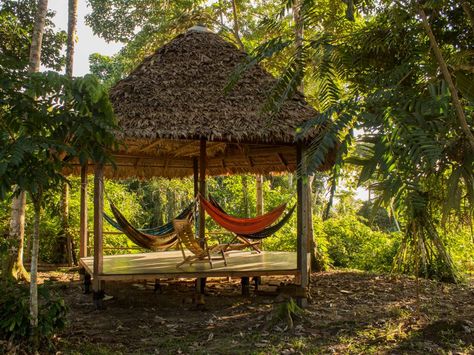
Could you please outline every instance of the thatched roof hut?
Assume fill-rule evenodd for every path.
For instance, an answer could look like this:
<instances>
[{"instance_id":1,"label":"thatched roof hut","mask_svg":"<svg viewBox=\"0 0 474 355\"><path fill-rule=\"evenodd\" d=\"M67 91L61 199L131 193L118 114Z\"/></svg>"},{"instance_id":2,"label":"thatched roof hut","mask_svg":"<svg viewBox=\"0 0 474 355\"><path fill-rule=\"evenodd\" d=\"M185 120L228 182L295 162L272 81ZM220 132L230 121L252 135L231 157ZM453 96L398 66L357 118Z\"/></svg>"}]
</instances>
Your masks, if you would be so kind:
<instances>
[{"instance_id":1,"label":"thatched roof hut","mask_svg":"<svg viewBox=\"0 0 474 355\"><path fill-rule=\"evenodd\" d=\"M99 163L94 166L94 254L92 274L95 300L101 300L105 280L132 280L177 276L181 273L140 273L135 266L141 265L139 259L133 259L125 274L110 274L104 266L103 249L103 235L104 175L111 177L178 177L194 175L194 193L206 196L206 175L292 171L300 164L301 171L296 182L297 198L297 252L295 269L275 270L265 264L265 258L260 258L253 269L240 268L203 273L202 269L190 269L184 275L188 277L235 276L236 270L243 279L241 285L248 284L248 277L283 273L297 276L300 293L300 306L304 305L309 281L309 243L311 236L311 214L309 189L305 159L305 141L296 142L296 129L307 120L319 114L304 99L300 93L285 102L281 111L273 117L262 115L262 105L277 80L259 66L245 73L230 93L226 94L224 88L235 69L246 58L246 54L216 35L199 28L194 28L156 51L127 77L116 84L111 91L111 99L122 130L121 135L127 146L121 151L114 152L117 170ZM87 256L87 165L81 168L81 217L80 248L82 257ZM205 210L199 205L199 240L205 240ZM317 134L318 126L310 133ZM202 287L201 279L196 285Z\"/></svg>"},{"instance_id":2,"label":"thatched roof hut","mask_svg":"<svg viewBox=\"0 0 474 355\"><path fill-rule=\"evenodd\" d=\"M224 89L238 66L246 59L246 54L219 36L200 27L195 27L178 36L146 59L127 77L116 84L111 90L111 100L120 125L123 130L122 137L126 143L127 150L116 155L118 169L105 174L120 177L132 175L140 177L160 176L169 177L179 177L191 175L193 171L193 159L199 155L199 139L207 139L207 174L212 175L240 173L262 173L290 171L296 169L295 137L297 127L318 114L304 99L303 95L297 93L283 104L281 112L275 115L263 114L262 107L276 82L275 78L258 65L245 73L231 91L226 94Z\"/></svg>"}]
</instances>

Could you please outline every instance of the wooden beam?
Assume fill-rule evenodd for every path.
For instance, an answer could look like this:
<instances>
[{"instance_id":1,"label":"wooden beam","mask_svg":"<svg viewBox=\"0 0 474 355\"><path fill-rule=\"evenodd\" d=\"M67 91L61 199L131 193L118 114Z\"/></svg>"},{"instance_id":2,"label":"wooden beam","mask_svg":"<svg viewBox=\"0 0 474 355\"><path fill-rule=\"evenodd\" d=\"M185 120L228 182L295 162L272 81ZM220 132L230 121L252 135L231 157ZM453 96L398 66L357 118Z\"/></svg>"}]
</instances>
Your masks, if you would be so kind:
<instances>
[{"instance_id":1,"label":"wooden beam","mask_svg":"<svg viewBox=\"0 0 474 355\"><path fill-rule=\"evenodd\" d=\"M277 153L277 156L281 163L286 167L288 166L288 162L285 159L281 153Z\"/></svg>"},{"instance_id":2,"label":"wooden beam","mask_svg":"<svg viewBox=\"0 0 474 355\"><path fill-rule=\"evenodd\" d=\"M88 164L86 164L81 167L81 174L80 197L80 245L79 254L80 258L87 257L88 255L87 249L88 245L88 199L87 195L88 185Z\"/></svg>"},{"instance_id":3,"label":"wooden beam","mask_svg":"<svg viewBox=\"0 0 474 355\"><path fill-rule=\"evenodd\" d=\"M152 148L153 148L161 143L161 140L159 139L147 145L141 149L139 150L142 151L146 151Z\"/></svg>"},{"instance_id":4,"label":"wooden beam","mask_svg":"<svg viewBox=\"0 0 474 355\"><path fill-rule=\"evenodd\" d=\"M104 190L103 186L104 166L103 164L96 164L94 179L94 255L93 284L94 292L98 292L102 291L100 282L98 282L98 276L103 273L103 221L104 199Z\"/></svg>"},{"instance_id":5,"label":"wooden beam","mask_svg":"<svg viewBox=\"0 0 474 355\"><path fill-rule=\"evenodd\" d=\"M173 154L176 158L176 156L180 156L181 154L186 153L189 155L199 154L200 149L196 141L192 141L180 147L173 151ZM191 153L191 154L188 153L192 152ZM192 148L191 150L189 149Z\"/></svg>"}]
</instances>

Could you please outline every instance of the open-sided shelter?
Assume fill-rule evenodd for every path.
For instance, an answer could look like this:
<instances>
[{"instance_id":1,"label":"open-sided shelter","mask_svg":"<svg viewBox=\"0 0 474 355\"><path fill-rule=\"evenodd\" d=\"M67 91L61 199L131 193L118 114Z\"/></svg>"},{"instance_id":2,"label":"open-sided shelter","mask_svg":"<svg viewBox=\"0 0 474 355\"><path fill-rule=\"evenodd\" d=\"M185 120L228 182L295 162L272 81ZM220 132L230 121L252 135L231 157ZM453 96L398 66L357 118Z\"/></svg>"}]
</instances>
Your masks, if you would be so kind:
<instances>
[{"instance_id":1,"label":"open-sided shelter","mask_svg":"<svg viewBox=\"0 0 474 355\"><path fill-rule=\"evenodd\" d=\"M89 259L95 292L100 292L104 281L110 279L121 279L159 278L160 274L149 273L137 275L133 273L110 274L105 270L102 246L103 177L118 178L134 177L149 178L156 176L171 178L194 176L195 193L206 194L206 175L220 175L245 173L264 174L275 172L293 172L302 163L301 175L297 181L298 198L297 219L297 231L298 249L294 268L276 270L274 274L294 274L303 290L308 286L309 252L309 224L311 220L309 213L304 162L305 140L296 140L297 127L318 114L299 92L286 100L279 113L272 115L264 111L263 106L276 82L275 78L258 65L243 73L236 85L228 93L224 89L240 63L246 61L246 54L219 36L202 27L196 26L172 40L143 61L130 75L117 83L111 90L110 96L121 130L118 134L125 144L121 150L114 152L116 167L98 165L93 167L95 175L94 196L94 260ZM181 277L230 276L259 276L273 273L266 265L260 269L244 269L196 270L171 274ZM86 199L83 197L81 219L81 258L86 257L87 250ZM204 233L204 211L200 210L200 233ZM87 167L82 167L83 188L87 183ZM309 135L317 134L317 126Z\"/></svg>"}]
</instances>

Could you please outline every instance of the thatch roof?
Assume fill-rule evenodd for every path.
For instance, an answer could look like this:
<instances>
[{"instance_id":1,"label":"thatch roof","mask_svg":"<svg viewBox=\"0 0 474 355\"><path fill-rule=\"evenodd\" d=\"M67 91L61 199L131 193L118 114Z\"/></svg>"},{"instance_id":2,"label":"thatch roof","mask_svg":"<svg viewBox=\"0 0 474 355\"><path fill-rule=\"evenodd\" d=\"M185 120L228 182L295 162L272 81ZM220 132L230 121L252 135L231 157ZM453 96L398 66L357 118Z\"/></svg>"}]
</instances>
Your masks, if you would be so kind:
<instances>
[{"instance_id":1,"label":"thatch roof","mask_svg":"<svg viewBox=\"0 0 474 355\"><path fill-rule=\"evenodd\" d=\"M262 106L276 81L270 74L258 66L246 72L231 92L226 95L224 89L236 67L246 59L246 54L213 33L192 30L177 37L146 59L126 78L117 83L111 90L111 100L122 131L121 135L126 145L125 149L115 152L116 168L106 167L106 176L116 178L136 177L147 178L158 176L172 178L192 175L195 164L199 155L200 139L207 140L207 175L217 175L247 173L262 174L274 172L290 172L296 170L296 128L308 119L316 116L317 112L306 103L302 95L298 93L284 104L281 112L273 117L262 116ZM333 165L334 152L330 152L321 171ZM77 165L72 172L79 173ZM315 134L319 128L315 128L311 133Z\"/></svg>"},{"instance_id":2,"label":"thatch roof","mask_svg":"<svg viewBox=\"0 0 474 355\"><path fill-rule=\"evenodd\" d=\"M224 88L238 65L246 59L246 54L214 33L202 31L191 30L180 35L148 57L126 78L117 83L111 90L111 100L126 139L133 138L155 139L159 138L176 139L194 139L205 138L209 140L246 141L257 143L294 143L296 128L306 120L317 115L316 111L306 103L303 96L298 93L284 104L281 112L273 117L262 114L262 107L266 100L269 92L276 82L275 78L258 65L245 73L235 87L228 94L224 94Z\"/></svg>"}]
</instances>

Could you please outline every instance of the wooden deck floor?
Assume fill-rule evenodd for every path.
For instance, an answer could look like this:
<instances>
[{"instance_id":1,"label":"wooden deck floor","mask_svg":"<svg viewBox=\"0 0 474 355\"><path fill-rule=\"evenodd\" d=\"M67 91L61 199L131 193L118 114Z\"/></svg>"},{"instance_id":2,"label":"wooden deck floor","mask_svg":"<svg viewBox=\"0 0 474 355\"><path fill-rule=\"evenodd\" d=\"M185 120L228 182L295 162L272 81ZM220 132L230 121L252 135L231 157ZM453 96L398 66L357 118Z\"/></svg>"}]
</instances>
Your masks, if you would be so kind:
<instances>
[{"instance_id":1,"label":"wooden deck floor","mask_svg":"<svg viewBox=\"0 0 474 355\"><path fill-rule=\"evenodd\" d=\"M253 252L231 252L227 258L227 267L222 260L213 260L213 268L207 263L198 263L191 265L182 265L179 269L176 265L183 260L180 250L148 253L104 256L103 263L103 274L98 279L105 280L140 280L161 278L226 277L281 275L297 275L297 257L295 252L274 252L264 251L260 254ZM90 275L93 269L93 257L80 258L80 263Z\"/></svg>"}]
</instances>

